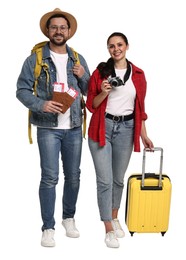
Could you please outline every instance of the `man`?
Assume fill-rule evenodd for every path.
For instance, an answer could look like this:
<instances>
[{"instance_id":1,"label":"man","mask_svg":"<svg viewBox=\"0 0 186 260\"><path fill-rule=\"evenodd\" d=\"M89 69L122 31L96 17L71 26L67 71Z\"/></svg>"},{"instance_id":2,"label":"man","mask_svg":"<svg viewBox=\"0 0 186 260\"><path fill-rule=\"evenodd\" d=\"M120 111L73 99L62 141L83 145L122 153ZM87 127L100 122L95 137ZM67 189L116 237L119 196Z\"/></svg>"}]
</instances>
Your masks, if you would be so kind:
<instances>
[{"instance_id":1,"label":"man","mask_svg":"<svg viewBox=\"0 0 186 260\"><path fill-rule=\"evenodd\" d=\"M41 178L39 189L39 194L42 222L43 220L41 246L51 247L55 246L54 234L55 226L54 214L56 194L56 186L58 182L59 172L59 153L61 157L63 167L64 177L63 197L62 199L63 205L62 224L66 231L66 236L75 238L79 236L79 232L76 227L74 217L76 210L76 204L79 190L80 180L80 165L82 145L82 118L81 95L86 95L87 91L90 74L87 64L83 56L79 54L80 64L76 64L76 60L72 50L66 43L75 33L77 28L77 22L74 16L57 8L56 9L43 15L40 21L40 28L44 35L49 38L49 42L42 49L43 66L38 80L37 89L37 94L33 96L35 78L34 75L34 69L36 62L36 54L34 53L27 58L24 63L20 74L18 78L16 96L31 112L30 123L37 126L37 140L40 154ZM55 92L68 92L74 96L74 100L69 108L65 110L62 102L57 101L53 98Z\"/></svg>"}]
</instances>

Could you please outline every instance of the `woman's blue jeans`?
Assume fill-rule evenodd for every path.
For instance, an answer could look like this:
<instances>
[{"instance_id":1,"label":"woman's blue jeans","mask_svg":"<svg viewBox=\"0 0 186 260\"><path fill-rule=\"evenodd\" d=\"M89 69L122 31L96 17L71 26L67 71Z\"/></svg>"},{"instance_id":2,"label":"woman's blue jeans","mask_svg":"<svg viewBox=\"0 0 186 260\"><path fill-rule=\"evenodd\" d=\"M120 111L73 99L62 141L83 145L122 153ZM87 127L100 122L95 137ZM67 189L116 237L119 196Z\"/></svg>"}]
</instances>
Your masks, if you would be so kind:
<instances>
[{"instance_id":1,"label":"woman's blue jeans","mask_svg":"<svg viewBox=\"0 0 186 260\"><path fill-rule=\"evenodd\" d=\"M95 142L89 138L89 146L93 160L96 172L97 190L98 208L99 206L100 217L102 221L112 221L112 209L119 209L122 197L123 190L124 184L124 176L127 169L133 148L134 123L133 119L128 121L118 122L114 122L113 120L106 118L106 145L100 148L99 143Z\"/></svg>"},{"instance_id":2,"label":"woman's blue jeans","mask_svg":"<svg viewBox=\"0 0 186 260\"><path fill-rule=\"evenodd\" d=\"M42 230L49 229L54 229L55 223L54 215L56 195L56 186L58 182L59 174L59 156L61 156L64 178L63 194L62 203L63 208L62 219L73 218L76 210L76 204L79 190L80 182L80 166L82 147L82 128L80 127L75 128L71 129L57 129L41 128L37 127L37 138L40 156L41 174L41 179L39 189L39 196L40 200L41 214L43 222Z\"/></svg>"}]
</instances>

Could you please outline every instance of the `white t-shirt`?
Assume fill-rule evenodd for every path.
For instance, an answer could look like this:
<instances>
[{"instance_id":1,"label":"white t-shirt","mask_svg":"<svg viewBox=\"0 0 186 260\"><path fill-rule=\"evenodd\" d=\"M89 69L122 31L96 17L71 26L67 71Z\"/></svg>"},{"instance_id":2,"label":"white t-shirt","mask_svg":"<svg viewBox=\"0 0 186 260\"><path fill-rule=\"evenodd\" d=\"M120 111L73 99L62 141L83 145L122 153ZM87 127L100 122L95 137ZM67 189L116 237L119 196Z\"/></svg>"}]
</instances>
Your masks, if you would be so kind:
<instances>
[{"instance_id":1,"label":"white t-shirt","mask_svg":"<svg viewBox=\"0 0 186 260\"><path fill-rule=\"evenodd\" d=\"M65 92L69 89L67 81L67 72L66 68L68 59L68 54L59 54L52 51L50 51L50 54L53 61L56 67L57 74L56 77L58 83L64 83L64 90ZM71 128L70 123L70 107L64 114L60 113L58 116L58 126L53 128L57 129L69 129Z\"/></svg>"},{"instance_id":2,"label":"white t-shirt","mask_svg":"<svg viewBox=\"0 0 186 260\"><path fill-rule=\"evenodd\" d=\"M122 85L117 87L113 87L108 97L107 107L106 108L106 112L113 115L117 115L119 116L124 115L128 115L134 112L134 105L136 94L136 90L133 83L131 78L132 72L132 70L129 77L129 78L125 83L125 85ZM120 69L115 69L116 76L119 76L123 81L123 78L125 74L127 69L123 69L119 70Z\"/></svg>"}]
</instances>

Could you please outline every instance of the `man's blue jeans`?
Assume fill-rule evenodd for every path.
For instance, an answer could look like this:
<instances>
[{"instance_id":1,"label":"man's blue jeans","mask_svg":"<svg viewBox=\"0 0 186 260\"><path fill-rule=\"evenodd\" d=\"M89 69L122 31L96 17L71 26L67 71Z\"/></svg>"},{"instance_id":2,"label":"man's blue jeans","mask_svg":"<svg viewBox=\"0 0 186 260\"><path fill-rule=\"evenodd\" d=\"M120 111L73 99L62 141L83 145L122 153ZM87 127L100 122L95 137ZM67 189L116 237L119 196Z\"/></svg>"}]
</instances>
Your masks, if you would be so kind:
<instances>
[{"instance_id":1,"label":"man's blue jeans","mask_svg":"<svg viewBox=\"0 0 186 260\"><path fill-rule=\"evenodd\" d=\"M123 190L124 186L124 176L128 166L132 151L133 147L134 121L133 119L131 120L117 123L110 119L106 118L106 144L104 147L100 147L98 142L95 142L89 138L89 146L90 150L93 160L96 172L97 190L98 205L100 213L100 217L102 221L112 221L112 209L119 209L122 197Z\"/></svg>"},{"instance_id":2,"label":"man's blue jeans","mask_svg":"<svg viewBox=\"0 0 186 260\"><path fill-rule=\"evenodd\" d=\"M39 196L40 200L41 214L43 222L42 230L49 229L54 229L55 223L54 215L56 195L56 186L58 182L59 174L59 156L61 156L62 163L64 176L64 182L62 203L63 207L62 219L73 218L76 210L76 204L79 190L80 180L80 166L82 147L82 128L80 127L75 128L71 129L57 129L41 128L37 127L37 138L40 155L41 175L41 179L39 189Z\"/></svg>"}]
</instances>

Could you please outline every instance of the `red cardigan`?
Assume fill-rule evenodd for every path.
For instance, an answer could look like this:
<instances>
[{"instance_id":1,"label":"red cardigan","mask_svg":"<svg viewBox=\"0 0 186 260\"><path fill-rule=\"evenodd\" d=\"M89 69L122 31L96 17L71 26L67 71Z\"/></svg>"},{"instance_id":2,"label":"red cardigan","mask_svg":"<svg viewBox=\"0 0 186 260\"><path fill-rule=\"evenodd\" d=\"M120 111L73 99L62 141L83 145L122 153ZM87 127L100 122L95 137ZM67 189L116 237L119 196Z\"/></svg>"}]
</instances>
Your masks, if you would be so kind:
<instances>
[{"instance_id":1,"label":"red cardigan","mask_svg":"<svg viewBox=\"0 0 186 260\"><path fill-rule=\"evenodd\" d=\"M93 99L101 92L101 84L103 80L100 76L98 69L96 69L92 74L89 83L88 93L87 95L86 106L91 113L93 113L91 117L89 126L88 131L88 135L93 141L98 142L100 146L105 146L105 113L108 97L102 102L98 108L92 108ZM140 152L140 140L141 128L142 120L147 120L147 115L145 112L145 103L144 103L146 92L146 85L147 87L144 71L134 65L130 62L132 69L132 80L134 85L136 89L136 95L134 113L135 114L134 118L135 122L134 127L134 152Z\"/></svg>"}]
</instances>

